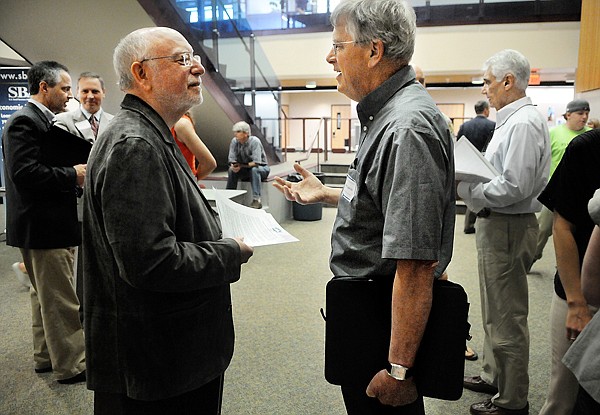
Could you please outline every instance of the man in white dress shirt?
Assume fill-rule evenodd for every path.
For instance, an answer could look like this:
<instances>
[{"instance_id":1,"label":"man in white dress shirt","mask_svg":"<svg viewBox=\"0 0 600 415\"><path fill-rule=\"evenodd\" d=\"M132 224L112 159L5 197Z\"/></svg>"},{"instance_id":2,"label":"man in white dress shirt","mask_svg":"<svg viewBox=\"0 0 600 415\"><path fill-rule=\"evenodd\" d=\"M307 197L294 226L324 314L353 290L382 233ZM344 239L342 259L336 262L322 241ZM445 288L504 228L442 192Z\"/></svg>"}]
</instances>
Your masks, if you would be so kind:
<instances>
[{"instance_id":1,"label":"man in white dress shirt","mask_svg":"<svg viewBox=\"0 0 600 415\"><path fill-rule=\"evenodd\" d=\"M100 75L93 72L83 72L79 77L77 84L77 98L81 105L78 109L57 115L55 125L56 125L84 139L93 143L96 139L98 134L104 130L113 116L103 110L101 105L106 93L103 80Z\"/></svg>"},{"instance_id":2,"label":"man in white dress shirt","mask_svg":"<svg viewBox=\"0 0 600 415\"><path fill-rule=\"evenodd\" d=\"M475 415L529 414L528 387L529 336L527 320L528 314L528 289L526 269L534 255L538 230L535 212L540 211L541 203L536 199L547 183L550 165L550 148L548 127L544 118L525 94L531 70L527 60L519 51L503 50L486 61L482 92L497 111L496 129L484 155L501 174L487 183L471 183L461 182L458 186L458 193L472 211L478 212L476 239L483 325L485 333L481 375L465 378L465 388L493 395L491 399L471 405L470 412Z\"/></svg>"}]
</instances>

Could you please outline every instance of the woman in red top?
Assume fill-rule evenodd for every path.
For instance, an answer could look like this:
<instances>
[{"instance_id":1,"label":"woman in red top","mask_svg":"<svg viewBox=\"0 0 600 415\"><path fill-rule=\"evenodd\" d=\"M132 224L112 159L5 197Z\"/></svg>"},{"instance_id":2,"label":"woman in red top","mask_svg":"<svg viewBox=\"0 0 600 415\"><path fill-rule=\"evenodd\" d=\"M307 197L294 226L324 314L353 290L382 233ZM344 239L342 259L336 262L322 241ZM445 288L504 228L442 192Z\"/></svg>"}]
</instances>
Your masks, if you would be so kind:
<instances>
[{"instance_id":1,"label":"woman in red top","mask_svg":"<svg viewBox=\"0 0 600 415\"><path fill-rule=\"evenodd\" d=\"M206 177L216 168L217 164L215 159L210 151L195 132L195 127L188 111L171 129L173 136L184 157L188 163L194 175L200 180Z\"/></svg>"}]
</instances>

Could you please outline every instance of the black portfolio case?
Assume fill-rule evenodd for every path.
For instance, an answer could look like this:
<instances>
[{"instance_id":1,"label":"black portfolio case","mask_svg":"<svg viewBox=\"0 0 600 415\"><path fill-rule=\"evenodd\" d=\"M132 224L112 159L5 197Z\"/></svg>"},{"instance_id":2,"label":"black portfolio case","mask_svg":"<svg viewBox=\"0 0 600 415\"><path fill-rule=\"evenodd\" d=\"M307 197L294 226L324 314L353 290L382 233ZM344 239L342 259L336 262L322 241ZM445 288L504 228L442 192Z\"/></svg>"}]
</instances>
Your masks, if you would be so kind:
<instances>
[{"instance_id":1,"label":"black portfolio case","mask_svg":"<svg viewBox=\"0 0 600 415\"><path fill-rule=\"evenodd\" d=\"M41 158L43 162L50 166L57 167L69 167L81 164L86 164L92 147L91 143L59 127L53 125L49 130L42 141L41 152Z\"/></svg>"},{"instance_id":2,"label":"black portfolio case","mask_svg":"<svg viewBox=\"0 0 600 415\"><path fill-rule=\"evenodd\" d=\"M377 372L387 367L391 324L391 299L393 278L376 278L336 277L328 282L326 296L326 323L325 376L327 381L333 384L354 384L366 386ZM468 311L469 305L466 293L461 285L452 282L438 280L434 282L432 308L414 366L414 376L419 393L424 396L447 400L457 400L462 396L466 341L469 335Z\"/></svg>"}]
</instances>

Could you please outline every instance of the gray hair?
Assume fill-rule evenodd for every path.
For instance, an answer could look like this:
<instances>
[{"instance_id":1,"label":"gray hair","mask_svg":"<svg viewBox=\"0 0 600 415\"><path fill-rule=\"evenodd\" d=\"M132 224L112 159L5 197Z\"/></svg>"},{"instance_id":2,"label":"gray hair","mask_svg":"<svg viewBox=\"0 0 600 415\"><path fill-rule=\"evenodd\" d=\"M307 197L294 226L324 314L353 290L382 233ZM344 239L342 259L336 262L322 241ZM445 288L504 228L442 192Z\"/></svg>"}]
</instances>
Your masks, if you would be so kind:
<instances>
[{"instance_id":1,"label":"gray hair","mask_svg":"<svg viewBox=\"0 0 600 415\"><path fill-rule=\"evenodd\" d=\"M248 123L243 121L239 121L233 125L232 130L234 133L237 132L243 132L249 135L250 135L250 127Z\"/></svg>"},{"instance_id":2,"label":"gray hair","mask_svg":"<svg viewBox=\"0 0 600 415\"><path fill-rule=\"evenodd\" d=\"M484 100L480 100L479 102L478 100L474 106L474 109L476 114L482 114L485 110L489 108L489 104L488 101Z\"/></svg>"},{"instance_id":3,"label":"gray hair","mask_svg":"<svg viewBox=\"0 0 600 415\"><path fill-rule=\"evenodd\" d=\"M509 49L505 49L497 53L488 59L484 64L484 71L489 69L498 82L507 75L510 74L515 77L516 87L524 92L528 86L530 75L530 65L527 59L518 51Z\"/></svg>"},{"instance_id":4,"label":"gray hair","mask_svg":"<svg viewBox=\"0 0 600 415\"><path fill-rule=\"evenodd\" d=\"M348 0L340 3L331 14L330 20L332 25L345 24L347 31L356 43L366 43L376 40L381 40L384 45L384 56L401 64L408 64L414 52L416 29L416 17L413 8L403 0Z\"/></svg>"},{"instance_id":5,"label":"gray hair","mask_svg":"<svg viewBox=\"0 0 600 415\"><path fill-rule=\"evenodd\" d=\"M40 92L39 85L44 80L50 87L54 87L60 82L63 71L64 72L68 73L68 68L62 64L55 61L40 61L30 67L27 73L27 77L30 95L36 95Z\"/></svg>"},{"instance_id":6,"label":"gray hair","mask_svg":"<svg viewBox=\"0 0 600 415\"><path fill-rule=\"evenodd\" d=\"M113 57L113 64L118 80L118 84L122 92L133 88L133 77L131 73L131 66L133 62L140 61L146 58L153 45L155 40L153 35L150 35L158 29L165 29L163 28L142 28L132 32L119 41L114 50Z\"/></svg>"}]
</instances>

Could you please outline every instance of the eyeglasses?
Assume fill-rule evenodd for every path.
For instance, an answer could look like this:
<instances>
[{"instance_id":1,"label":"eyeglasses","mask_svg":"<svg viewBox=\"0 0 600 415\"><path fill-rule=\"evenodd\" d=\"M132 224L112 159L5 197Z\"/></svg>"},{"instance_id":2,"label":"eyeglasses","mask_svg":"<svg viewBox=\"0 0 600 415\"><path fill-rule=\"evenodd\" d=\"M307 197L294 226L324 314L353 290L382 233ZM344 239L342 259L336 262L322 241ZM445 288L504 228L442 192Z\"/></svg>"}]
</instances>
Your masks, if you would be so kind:
<instances>
[{"instance_id":1,"label":"eyeglasses","mask_svg":"<svg viewBox=\"0 0 600 415\"><path fill-rule=\"evenodd\" d=\"M333 42L332 45L332 49L335 57L336 56L337 56L338 51L342 49L341 46L341 45L348 44L352 44L357 42L355 41L341 41L339 42Z\"/></svg>"},{"instance_id":2,"label":"eyeglasses","mask_svg":"<svg viewBox=\"0 0 600 415\"><path fill-rule=\"evenodd\" d=\"M194 62L201 64L201 59L199 55L194 55L193 52L184 52L173 55L165 56L160 57L146 58L140 61L141 64L147 61L162 59L170 59L175 62L182 66L187 67L193 66Z\"/></svg>"}]
</instances>

